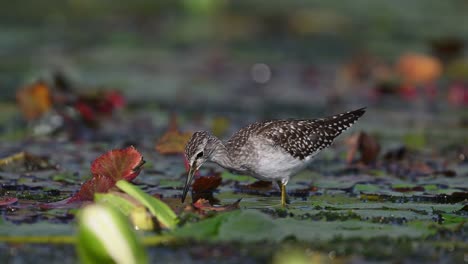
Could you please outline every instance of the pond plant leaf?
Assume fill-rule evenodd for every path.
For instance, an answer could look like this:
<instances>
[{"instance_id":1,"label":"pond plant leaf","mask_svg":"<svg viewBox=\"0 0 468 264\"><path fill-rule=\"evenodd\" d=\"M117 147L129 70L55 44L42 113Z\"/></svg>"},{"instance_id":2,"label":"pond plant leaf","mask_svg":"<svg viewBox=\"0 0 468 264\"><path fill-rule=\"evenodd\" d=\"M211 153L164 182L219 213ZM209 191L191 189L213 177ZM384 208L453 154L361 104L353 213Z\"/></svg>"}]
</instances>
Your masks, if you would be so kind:
<instances>
[{"instance_id":1,"label":"pond plant leaf","mask_svg":"<svg viewBox=\"0 0 468 264\"><path fill-rule=\"evenodd\" d=\"M239 199L235 202L231 204L218 206L219 205L211 205L209 201L205 199L201 198L202 199L198 199L194 204L193 202L193 207L201 211L208 211L225 212L234 210L239 209L239 204L241 200L242 199Z\"/></svg>"},{"instance_id":2,"label":"pond plant leaf","mask_svg":"<svg viewBox=\"0 0 468 264\"><path fill-rule=\"evenodd\" d=\"M119 192L109 192L107 193L96 193L94 196L94 201L103 204L110 205L120 210L124 215L129 217L136 230L155 230L155 225L153 221L153 217L143 205L135 199L129 195L125 193Z\"/></svg>"},{"instance_id":3,"label":"pond plant leaf","mask_svg":"<svg viewBox=\"0 0 468 264\"><path fill-rule=\"evenodd\" d=\"M80 212L78 218L78 230L76 247L81 263L126 263L130 264L147 263L147 257L145 249L130 224L127 217L123 215L120 211L110 206L99 204L85 206Z\"/></svg>"},{"instance_id":4,"label":"pond plant leaf","mask_svg":"<svg viewBox=\"0 0 468 264\"><path fill-rule=\"evenodd\" d=\"M99 157L93 162L91 167L91 171L94 176L101 175L112 179L116 181L123 179L130 181L134 179L140 172L142 166L144 162L142 155L132 146L122 149L118 149L112 150Z\"/></svg>"},{"instance_id":5,"label":"pond plant leaf","mask_svg":"<svg viewBox=\"0 0 468 264\"><path fill-rule=\"evenodd\" d=\"M24 116L28 120L33 120L37 119L50 110L52 106L52 99L51 92L49 88L45 82L41 81L37 81L18 90L16 94L16 98L19 106Z\"/></svg>"},{"instance_id":6,"label":"pond plant leaf","mask_svg":"<svg viewBox=\"0 0 468 264\"><path fill-rule=\"evenodd\" d=\"M83 201L93 201L95 193L106 193L115 185L118 180L125 180L129 181L134 179L139 174L144 163L142 155L133 147L129 147L124 149L114 149L102 155L92 162L91 170L93 177L84 183L79 191L74 196L69 199L67 203L71 203Z\"/></svg>"},{"instance_id":7,"label":"pond plant leaf","mask_svg":"<svg viewBox=\"0 0 468 264\"><path fill-rule=\"evenodd\" d=\"M101 175L97 175L86 181L81 187L79 191L75 195L71 197L68 203L71 203L79 201L93 201L95 193L106 193L115 185L115 181L111 178Z\"/></svg>"},{"instance_id":8,"label":"pond plant leaf","mask_svg":"<svg viewBox=\"0 0 468 264\"><path fill-rule=\"evenodd\" d=\"M190 132L180 132L178 128L176 115L172 115L169 121L168 129L164 135L157 141L155 148L159 153L164 154L177 154L184 153L185 145L191 137L192 133Z\"/></svg>"},{"instance_id":9,"label":"pond plant leaf","mask_svg":"<svg viewBox=\"0 0 468 264\"><path fill-rule=\"evenodd\" d=\"M0 200L0 207L4 206L8 206L17 202L19 200L15 197L9 197L5 196L7 197L1 197Z\"/></svg>"},{"instance_id":10,"label":"pond plant leaf","mask_svg":"<svg viewBox=\"0 0 468 264\"><path fill-rule=\"evenodd\" d=\"M222 180L221 176L219 174L215 174L215 175L199 177L195 179L193 185L192 183L192 188L193 192L197 193L204 192L211 192L213 191L221 184Z\"/></svg>"},{"instance_id":11,"label":"pond plant leaf","mask_svg":"<svg viewBox=\"0 0 468 264\"><path fill-rule=\"evenodd\" d=\"M177 224L177 217L173 210L166 204L160 200L144 192L137 187L130 183L124 180L121 180L116 183L117 187L135 199L148 209L158 220L161 225L166 228L171 229L175 228Z\"/></svg>"},{"instance_id":12,"label":"pond plant leaf","mask_svg":"<svg viewBox=\"0 0 468 264\"><path fill-rule=\"evenodd\" d=\"M338 221L314 221L310 222L289 218L274 219L267 215L255 210L235 210L235 211L219 214L213 217L191 224L187 224L180 228L174 230L174 235L180 237L192 238L198 240L251 242L272 241L279 242L292 237L300 241L307 241L314 242L331 240L338 237L345 238L362 238L366 239L380 237L386 235L390 237L400 237L421 238L431 234L431 230L408 226L397 226L373 223L358 220Z\"/></svg>"}]
</instances>

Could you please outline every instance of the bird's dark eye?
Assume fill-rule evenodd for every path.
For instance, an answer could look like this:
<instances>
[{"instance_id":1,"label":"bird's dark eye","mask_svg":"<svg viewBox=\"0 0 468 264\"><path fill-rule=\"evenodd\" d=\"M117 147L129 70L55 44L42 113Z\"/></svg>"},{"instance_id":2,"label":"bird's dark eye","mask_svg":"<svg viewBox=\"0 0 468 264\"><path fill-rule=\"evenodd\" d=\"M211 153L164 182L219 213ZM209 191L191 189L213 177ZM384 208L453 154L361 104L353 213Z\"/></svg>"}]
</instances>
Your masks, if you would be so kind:
<instances>
[{"instance_id":1,"label":"bird's dark eye","mask_svg":"<svg viewBox=\"0 0 468 264\"><path fill-rule=\"evenodd\" d=\"M199 158L203 157L203 152L204 151L200 152L197 154L196 158Z\"/></svg>"}]
</instances>

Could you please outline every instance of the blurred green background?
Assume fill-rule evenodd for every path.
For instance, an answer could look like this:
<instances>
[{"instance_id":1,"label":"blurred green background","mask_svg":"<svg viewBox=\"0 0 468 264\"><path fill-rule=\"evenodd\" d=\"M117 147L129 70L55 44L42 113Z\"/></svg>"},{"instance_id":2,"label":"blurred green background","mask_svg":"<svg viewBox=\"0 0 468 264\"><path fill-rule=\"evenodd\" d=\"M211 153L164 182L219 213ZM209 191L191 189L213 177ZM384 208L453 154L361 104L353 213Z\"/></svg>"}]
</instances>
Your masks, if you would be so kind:
<instances>
[{"instance_id":1,"label":"blurred green background","mask_svg":"<svg viewBox=\"0 0 468 264\"><path fill-rule=\"evenodd\" d=\"M437 0L393 1L360 0L352 1L304 1L300 0L282 1L219 1L213 0L185 1L93 1L89 0L49 1L24 0L3 2L0 12L0 95L2 100L13 100L17 87L41 77L48 78L54 71L60 71L81 84L80 89L100 85L122 89L129 98L141 101L197 104L204 102L221 105L230 104L253 105L267 101L297 104L325 104L330 93L349 99L346 94L329 91L336 88L337 73L342 65L363 55L392 64L401 53L410 52L433 54L438 45L458 45L462 55L468 35L468 2L463 0L441 1ZM353 92L353 100L369 100Z\"/></svg>"}]
</instances>

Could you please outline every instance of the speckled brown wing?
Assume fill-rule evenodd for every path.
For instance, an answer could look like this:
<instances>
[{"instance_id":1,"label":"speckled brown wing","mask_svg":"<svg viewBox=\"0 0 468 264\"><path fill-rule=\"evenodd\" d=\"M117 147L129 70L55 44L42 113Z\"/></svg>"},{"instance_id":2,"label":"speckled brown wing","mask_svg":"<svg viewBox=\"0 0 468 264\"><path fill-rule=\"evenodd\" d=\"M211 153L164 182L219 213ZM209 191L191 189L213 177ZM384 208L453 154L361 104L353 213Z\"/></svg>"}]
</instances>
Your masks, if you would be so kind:
<instances>
[{"instance_id":1,"label":"speckled brown wing","mask_svg":"<svg viewBox=\"0 0 468 264\"><path fill-rule=\"evenodd\" d=\"M265 121L263 122L259 122L253 123L241 129L237 132L227 141L226 146L232 154L233 153L238 152L242 150L252 136L252 135L256 135L263 129L268 126L277 121Z\"/></svg>"},{"instance_id":2,"label":"speckled brown wing","mask_svg":"<svg viewBox=\"0 0 468 264\"><path fill-rule=\"evenodd\" d=\"M358 118L364 114L366 108L356 110L321 119L303 120L281 120L268 123L258 130L257 133L273 141L275 145L284 149L294 157L302 160L315 153L331 145L334 139L344 131L353 125Z\"/></svg>"}]
</instances>

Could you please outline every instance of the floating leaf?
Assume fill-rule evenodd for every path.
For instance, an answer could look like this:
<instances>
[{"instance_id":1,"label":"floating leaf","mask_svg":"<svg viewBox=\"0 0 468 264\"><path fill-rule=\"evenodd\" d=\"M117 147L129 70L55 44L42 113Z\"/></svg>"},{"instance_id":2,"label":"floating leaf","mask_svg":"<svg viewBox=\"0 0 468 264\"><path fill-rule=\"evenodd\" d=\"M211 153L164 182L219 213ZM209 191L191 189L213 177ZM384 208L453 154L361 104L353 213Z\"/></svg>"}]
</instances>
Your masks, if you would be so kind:
<instances>
[{"instance_id":1,"label":"floating leaf","mask_svg":"<svg viewBox=\"0 0 468 264\"><path fill-rule=\"evenodd\" d=\"M0 207L3 206L7 206L15 203L19 200L15 197L1 197L0 200Z\"/></svg>"},{"instance_id":2,"label":"floating leaf","mask_svg":"<svg viewBox=\"0 0 468 264\"><path fill-rule=\"evenodd\" d=\"M219 212L230 211L234 210L239 209L239 204L241 200L242 199L239 199L235 202L232 204L220 206L215 206L211 205L209 201L205 199L199 199L192 205L197 209L203 211L214 211Z\"/></svg>"},{"instance_id":3,"label":"floating leaf","mask_svg":"<svg viewBox=\"0 0 468 264\"><path fill-rule=\"evenodd\" d=\"M127 218L120 212L110 206L95 204L83 208L78 217L78 230L77 251L82 263L129 263L127 264L147 263L147 256L143 246L132 229Z\"/></svg>"},{"instance_id":4,"label":"floating leaf","mask_svg":"<svg viewBox=\"0 0 468 264\"><path fill-rule=\"evenodd\" d=\"M193 192L197 193L204 192L211 192L215 190L221 183L222 179L220 175L219 174L215 174L215 175L199 177L195 179L193 184L192 187Z\"/></svg>"},{"instance_id":5,"label":"floating leaf","mask_svg":"<svg viewBox=\"0 0 468 264\"><path fill-rule=\"evenodd\" d=\"M140 173L141 167L144 163L142 155L132 146L124 149L118 149L112 150L99 157L93 162L91 167L91 171L94 176L101 175L112 179L116 181L123 179L130 181L134 179Z\"/></svg>"},{"instance_id":6,"label":"floating leaf","mask_svg":"<svg viewBox=\"0 0 468 264\"><path fill-rule=\"evenodd\" d=\"M177 121L177 117L174 115L172 115L169 123L167 132L158 140L155 147L158 152L162 154L177 154L184 153L185 145L189 140L192 134L189 132L183 133L178 130Z\"/></svg>"},{"instance_id":7,"label":"floating leaf","mask_svg":"<svg viewBox=\"0 0 468 264\"><path fill-rule=\"evenodd\" d=\"M112 150L102 155L93 161L91 169L93 177L84 183L78 192L72 197L63 202L66 204L87 201L93 201L95 193L105 193L115 186L116 181L123 179L124 180L132 180L138 175L144 162L142 155L133 147L129 147L124 149L118 149ZM44 210L48 208L48 206L43 206ZM57 206L62 206L62 203L58 203Z\"/></svg>"},{"instance_id":8,"label":"floating leaf","mask_svg":"<svg viewBox=\"0 0 468 264\"><path fill-rule=\"evenodd\" d=\"M313 242L329 240L337 237L346 238L374 238L383 236L394 237L410 237L417 238L424 237L432 233L429 229L406 226L395 226L383 224L378 224L355 220L341 221L303 221L290 218L273 219L269 216L255 210L237 210L221 214L211 218L192 224L188 224L174 231L175 236L197 239L220 241L258 242L262 241L277 242L293 237L300 241L309 241Z\"/></svg>"},{"instance_id":9,"label":"floating leaf","mask_svg":"<svg viewBox=\"0 0 468 264\"><path fill-rule=\"evenodd\" d=\"M163 226L169 229L173 229L177 223L177 217L176 215L169 206L160 200L147 194L132 184L123 180L121 180L116 183L117 187L134 198L148 209L158 220Z\"/></svg>"},{"instance_id":10,"label":"floating leaf","mask_svg":"<svg viewBox=\"0 0 468 264\"><path fill-rule=\"evenodd\" d=\"M43 81L39 81L27 86L22 88L17 92L16 97L17 101L22 112L26 119L31 120L37 119L51 109L52 105L52 99L50 89Z\"/></svg>"},{"instance_id":11,"label":"floating leaf","mask_svg":"<svg viewBox=\"0 0 468 264\"><path fill-rule=\"evenodd\" d=\"M115 185L115 181L111 178L104 176L100 175L96 175L84 183L78 192L74 196L69 199L67 203L70 203L82 201L93 201L95 193L106 193Z\"/></svg>"}]
</instances>

